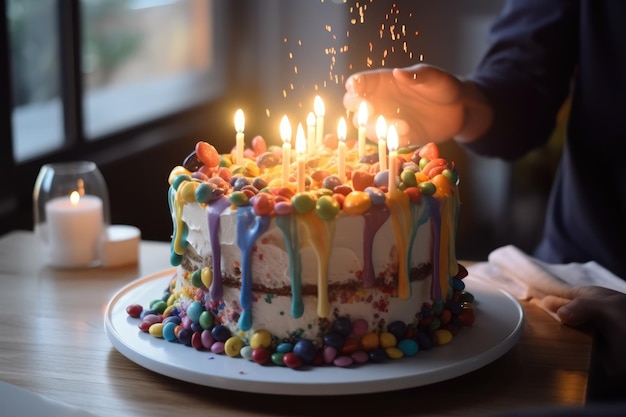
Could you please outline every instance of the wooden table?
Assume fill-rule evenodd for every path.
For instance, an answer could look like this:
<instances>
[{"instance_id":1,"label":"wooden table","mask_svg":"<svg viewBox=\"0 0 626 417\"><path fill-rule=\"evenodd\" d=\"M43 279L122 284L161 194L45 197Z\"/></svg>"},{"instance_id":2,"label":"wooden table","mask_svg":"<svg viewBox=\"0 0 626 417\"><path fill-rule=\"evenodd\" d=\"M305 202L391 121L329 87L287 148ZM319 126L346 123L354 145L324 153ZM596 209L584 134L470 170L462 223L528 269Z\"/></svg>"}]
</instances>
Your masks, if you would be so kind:
<instances>
[{"instance_id":1,"label":"wooden table","mask_svg":"<svg viewBox=\"0 0 626 417\"><path fill-rule=\"evenodd\" d=\"M349 414L363 416L411 416L416 415L481 416L552 405L584 405L589 373L592 339L590 335L560 325L535 306L523 302L526 318L522 339L509 352L485 367L460 377L428 386L376 394L322 397L262 395L230 391L194 385L154 373L133 363L113 348L103 330L103 313L110 298L129 281L168 268L169 244L161 242L141 242L139 266L114 269L56 270L44 266L35 236L31 232L17 231L0 237L0 380L85 409L101 416L304 416Z\"/></svg>"}]
</instances>

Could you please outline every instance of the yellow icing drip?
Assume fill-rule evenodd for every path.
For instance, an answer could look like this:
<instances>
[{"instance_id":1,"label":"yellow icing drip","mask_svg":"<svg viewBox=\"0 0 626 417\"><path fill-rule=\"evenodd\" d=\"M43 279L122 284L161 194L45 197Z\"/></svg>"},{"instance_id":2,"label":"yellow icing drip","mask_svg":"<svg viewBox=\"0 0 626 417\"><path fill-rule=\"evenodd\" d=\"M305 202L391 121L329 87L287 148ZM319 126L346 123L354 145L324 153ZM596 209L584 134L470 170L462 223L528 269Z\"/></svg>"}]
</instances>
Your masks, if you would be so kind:
<instances>
[{"instance_id":1,"label":"yellow icing drip","mask_svg":"<svg viewBox=\"0 0 626 417\"><path fill-rule=\"evenodd\" d=\"M302 243L307 243L311 245L316 253L318 264L318 301L317 310L318 316L323 318L328 317L330 311L328 295L328 271L332 245L335 232L335 220L325 221L320 219L314 211L304 214L298 214L298 224L303 227L306 233L300 235L304 238Z\"/></svg>"},{"instance_id":2,"label":"yellow icing drip","mask_svg":"<svg viewBox=\"0 0 626 417\"><path fill-rule=\"evenodd\" d=\"M176 232L173 238L173 250L178 255L184 255L185 249L184 234L181 232L184 227L184 223L182 219L182 213L184 205L189 202L195 202L194 192L198 184L197 182L189 181L183 181L176 190L176 196L174 200L174 206L176 226Z\"/></svg>"},{"instance_id":3,"label":"yellow icing drip","mask_svg":"<svg viewBox=\"0 0 626 417\"><path fill-rule=\"evenodd\" d=\"M410 283L409 280L410 276L408 262L409 256L408 251L412 228L412 219L409 205L410 203L408 195L398 189L392 193L388 193L386 203L390 210L395 235L398 258L398 296L402 299L408 299L411 295Z\"/></svg>"},{"instance_id":4,"label":"yellow icing drip","mask_svg":"<svg viewBox=\"0 0 626 417\"><path fill-rule=\"evenodd\" d=\"M441 206L440 250L439 267L439 277L442 294L445 297L449 289L449 276L455 276L458 272L458 266L454 249L454 244L455 200L456 196L450 196L442 199Z\"/></svg>"}]
</instances>

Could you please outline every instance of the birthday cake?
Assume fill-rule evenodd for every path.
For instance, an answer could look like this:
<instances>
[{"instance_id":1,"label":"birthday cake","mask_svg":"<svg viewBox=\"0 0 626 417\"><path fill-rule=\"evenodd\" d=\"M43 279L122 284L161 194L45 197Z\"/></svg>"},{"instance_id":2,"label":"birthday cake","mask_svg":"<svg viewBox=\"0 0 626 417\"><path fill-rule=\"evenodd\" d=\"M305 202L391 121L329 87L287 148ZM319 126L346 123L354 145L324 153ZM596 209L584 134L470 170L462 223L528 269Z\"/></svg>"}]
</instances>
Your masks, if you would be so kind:
<instances>
[{"instance_id":1,"label":"birthday cake","mask_svg":"<svg viewBox=\"0 0 626 417\"><path fill-rule=\"evenodd\" d=\"M221 154L209 142L198 142L193 152L169 176L168 200L173 222L171 262L177 269L163 296L146 306L128 305L127 314L138 319L140 329L165 340L232 357L242 357L262 364L271 363L292 367L332 364L339 366L406 357L451 341L459 330L474 323L473 295L465 290L463 280L467 272L455 259L455 238L459 211L458 176L454 163L442 158L435 143L382 154L368 144L362 148L329 135L312 150L292 156L279 147L268 147L261 136L254 137L250 150Z\"/></svg>"}]
</instances>

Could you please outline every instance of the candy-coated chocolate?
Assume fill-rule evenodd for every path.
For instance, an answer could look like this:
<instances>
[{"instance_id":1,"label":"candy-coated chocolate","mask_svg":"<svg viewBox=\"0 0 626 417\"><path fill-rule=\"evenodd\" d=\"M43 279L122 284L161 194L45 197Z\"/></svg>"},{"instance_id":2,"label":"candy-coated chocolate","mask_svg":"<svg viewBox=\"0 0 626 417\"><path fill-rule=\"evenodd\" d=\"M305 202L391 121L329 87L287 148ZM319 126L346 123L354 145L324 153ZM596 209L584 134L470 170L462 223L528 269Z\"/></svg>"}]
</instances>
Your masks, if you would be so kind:
<instances>
[{"instance_id":1,"label":"candy-coated chocolate","mask_svg":"<svg viewBox=\"0 0 626 417\"><path fill-rule=\"evenodd\" d=\"M269 348L272 343L272 335L268 331L264 330L259 330L254 332L250 339L249 344L254 348L260 347L265 348Z\"/></svg>"},{"instance_id":2,"label":"candy-coated chocolate","mask_svg":"<svg viewBox=\"0 0 626 417\"><path fill-rule=\"evenodd\" d=\"M243 207L248 205L249 203L249 197L245 192L241 191L234 191L230 194L229 195L229 199L232 205L236 207Z\"/></svg>"},{"instance_id":3,"label":"candy-coated chocolate","mask_svg":"<svg viewBox=\"0 0 626 417\"><path fill-rule=\"evenodd\" d=\"M315 209L317 200L312 193L304 192L295 195L291 200L293 207L296 212L301 214L305 214Z\"/></svg>"},{"instance_id":4,"label":"candy-coated chocolate","mask_svg":"<svg viewBox=\"0 0 626 417\"><path fill-rule=\"evenodd\" d=\"M299 368L303 365L303 361L301 357L298 355L292 352L288 352L283 355L282 360L285 365L290 368L295 369Z\"/></svg>"},{"instance_id":5,"label":"candy-coated chocolate","mask_svg":"<svg viewBox=\"0 0 626 417\"><path fill-rule=\"evenodd\" d=\"M371 208L372 204L371 198L368 193L361 191L355 191L347 195L343 203L343 209L345 213L352 215L360 215L364 213Z\"/></svg>"},{"instance_id":6,"label":"candy-coated chocolate","mask_svg":"<svg viewBox=\"0 0 626 417\"><path fill-rule=\"evenodd\" d=\"M198 324L199 320L201 314L204 310L204 309L203 305L199 302L195 301L195 302L190 303L188 307L187 308L187 317L193 322Z\"/></svg>"},{"instance_id":7,"label":"candy-coated chocolate","mask_svg":"<svg viewBox=\"0 0 626 417\"><path fill-rule=\"evenodd\" d=\"M327 195L325 195L317 199L315 209L317 215L320 219L328 221L334 219L338 214L340 210L340 205L335 199Z\"/></svg>"},{"instance_id":8,"label":"candy-coated chocolate","mask_svg":"<svg viewBox=\"0 0 626 417\"><path fill-rule=\"evenodd\" d=\"M285 364L283 360L285 353L277 352L273 352L270 357L272 362L273 363L280 366L285 366Z\"/></svg>"},{"instance_id":9,"label":"candy-coated chocolate","mask_svg":"<svg viewBox=\"0 0 626 417\"><path fill-rule=\"evenodd\" d=\"M369 351L379 348L380 344L380 339L378 334L374 332L369 332L364 334L361 338L361 346L362 346L364 350Z\"/></svg>"},{"instance_id":10,"label":"candy-coated chocolate","mask_svg":"<svg viewBox=\"0 0 626 417\"><path fill-rule=\"evenodd\" d=\"M149 326L149 334L155 337L160 338L162 337L163 331L163 327L164 327L163 323L155 323Z\"/></svg>"},{"instance_id":11,"label":"candy-coated chocolate","mask_svg":"<svg viewBox=\"0 0 626 417\"><path fill-rule=\"evenodd\" d=\"M192 333L191 342L191 346L197 350L203 350L204 348L201 338L201 331L195 331Z\"/></svg>"},{"instance_id":12,"label":"candy-coated chocolate","mask_svg":"<svg viewBox=\"0 0 626 417\"><path fill-rule=\"evenodd\" d=\"M243 340L236 336L232 336L228 338L224 344L224 350L227 355L231 357L236 357L240 355L240 351L244 344Z\"/></svg>"},{"instance_id":13,"label":"candy-coated chocolate","mask_svg":"<svg viewBox=\"0 0 626 417\"><path fill-rule=\"evenodd\" d=\"M138 304L131 304L126 307L126 311L129 316L135 318L139 318L143 309L142 305Z\"/></svg>"},{"instance_id":14,"label":"candy-coated chocolate","mask_svg":"<svg viewBox=\"0 0 626 417\"><path fill-rule=\"evenodd\" d=\"M341 356L337 356L333 361L334 366L342 367L346 367L350 366L354 363L354 359L350 356L346 355L339 355Z\"/></svg>"},{"instance_id":15,"label":"candy-coated chocolate","mask_svg":"<svg viewBox=\"0 0 626 417\"><path fill-rule=\"evenodd\" d=\"M452 339L453 338L453 334L448 330L444 329L439 329L434 332L437 344L442 345L448 344Z\"/></svg>"},{"instance_id":16,"label":"candy-coated chocolate","mask_svg":"<svg viewBox=\"0 0 626 417\"><path fill-rule=\"evenodd\" d=\"M397 344L397 339L392 333L388 332L381 332L380 337L380 346L384 349L391 347L395 347Z\"/></svg>"},{"instance_id":17,"label":"candy-coated chocolate","mask_svg":"<svg viewBox=\"0 0 626 417\"><path fill-rule=\"evenodd\" d=\"M371 201L372 205L381 205L385 204L387 198L385 192L379 188L375 187L371 186L373 187L369 187L365 188L364 192L367 193Z\"/></svg>"},{"instance_id":18,"label":"candy-coated chocolate","mask_svg":"<svg viewBox=\"0 0 626 417\"><path fill-rule=\"evenodd\" d=\"M274 198L271 194L267 193L260 193L255 196L253 202L253 207L257 215L262 216L266 216L271 215L274 211Z\"/></svg>"},{"instance_id":19,"label":"candy-coated chocolate","mask_svg":"<svg viewBox=\"0 0 626 417\"><path fill-rule=\"evenodd\" d=\"M362 350L359 350L354 352L350 355L352 359L353 359L355 363L362 364L368 362L369 358L369 357L368 353Z\"/></svg>"},{"instance_id":20,"label":"candy-coated chocolate","mask_svg":"<svg viewBox=\"0 0 626 417\"><path fill-rule=\"evenodd\" d=\"M168 323L164 323L162 331L162 337L166 340L170 342L174 342L178 340L175 333L175 329L177 325L175 322L166 322Z\"/></svg>"},{"instance_id":21,"label":"candy-coated chocolate","mask_svg":"<svg viewBox=\"0 0 626 417\"><path fill-rule=\"evenodd\" d=\"M403 339L398 342L397 348L401 350L402 351L404 356L408 357L416 355L419 349L418 345L416 341L411 339Z\"/></svg>"},{"instance_id":22,"label":"candy-coated chocolate","mask_svg":"<svg viewBox=\"0 0 626 417\"><path fill-rule=\"evenodd\" d=\"M355 319L352 323L352 333L360 337L367 333L369 325L368 324L367 320L360 318L359 319Z\"/></svg>"},{"instance_id":23,"label":"candy-coated chocolate","mask_svg":"<svg viewBox=\"0 0 626 417\"><path fill-rule=\"evenodd\" d=\"M202 344L205 349L210 349L211 347L215 342L215 340L210 330L203 330L201 333L201 340Z\"/></svg>"},{"instance_id":24,"label":"candy-coated chocolate","mask_svg":"<svg viewBox=\"0 0 626 417\"><path fill-rule=\"evenodd\" d=\"M304 363L312 363L315 358L316 350L314 344L310 340L302 339L297 341L294 345L293 349L293 353L297 354L301 358Z\"/></svg>"},{"instance_id":25,"label":"candy-coated chocolate","mask_svg":"<svg viewBox=\"0 0 626 417\"><path fill-rule=\"evenodd\" d=\"M220 341L217 341L211 345L210 350L213 353L217 354L221 354L225 352L225 346L224 342Z\"/></svg>"},{"instance_id":26,"label":"candy-coated chocolate","mask_svg":"<svg viewBox=\"0 0 626 417\"><path fill-rule=\"evenodd\" d=\"M329 364L331 364L337 356L338 355L338 351L336 347L330 346L325 346L323 349L323 357L324 363Z\"/></svg>"},{"instance_id":27,"label":"candy-coated chocolate","mask_svg":"<svg viewBox=\"0 0 626 417\"><path fill-rule=\"evenodd\" d=\"M214 321L213 316L210 312L205 310L201 312L199 318L198 317L198 322L202 329L206 330L211 328L213 325Z\"/></svg>"},{"instance_id":28,"label":"candy-coated chocolate","mask_svg":"<svg viewBox=\"0 0 626 417\"><path fill-rule=\"evenodd\" d=\"M211 330L213 337L217 340L215 341L224 342L231 336L231 331L226 326L219 324L218 324Z\"/></svg>"},{"instance_id":29,"label":"candy-coated chocolate","mask_svg":"<svg viewBox=\"0 0 626 417\"><path fill-rule=\"evenodd\" d=\"M252 356L252 360L257 363L262 364L262 365L268 363L271 359L272 352L269 349L261 347L255 347L257 348L253 348Z\"/></svg>"},{"instance_id":30,"label":"candy-coated chocolate","mask_svg":"<svg viewBox=\"0 0 626 417\"><path fill-rule=\"evenodd\" d=\"M248 345L241 347L240 353L241 357L247 360L254 360L252 359L253 351L254 349L250 346Z\"/></svg>"},{"instance_id":31,"label":"candy-coated chocolate","mask_svg":"<svg viewBox=\"0 0 626 417\"><path fill-rule=\"evenodd\" d=\"M400 349L396 347L388 347L384 349L386 356L391 359L400 359L404 357L404 352Z\"/></svg>"},{"instance_id":32,"label":"candy-coated chocolate","mask_svg":"<svg viewBox=\"0 0 626 417\"><path fill-rule=\"evenodd\" d=\"M288 342L282 342L284 343L279 343L276 347L276 352L284 353L291 352L293 348L293 344Z\"/></svg>"},{"instance_id":33,"label":"candy-coated chocolate","mask_svg":"<svg viewBox=\"0 0 626 417\"><path fill-rule=\"evenodd\" d=\"M217 167L220 161L220 156L215 147L207 142L201 141L196 143L195 152L198 159L205 165L209 167Z\"/></svg>"},{"instance_id":34,"label":"candy-coated chocolate","mask_svg":"<svg viewBox=\"0 0 626 417\"><path fill-rule=\"evenodd\" d=\"M325 335L324 334L323 340L326 345L331 346L338 348L341 348L345 340L345 336L339 333L335 332L330 332Z\"/></svg>"}]
</instances>

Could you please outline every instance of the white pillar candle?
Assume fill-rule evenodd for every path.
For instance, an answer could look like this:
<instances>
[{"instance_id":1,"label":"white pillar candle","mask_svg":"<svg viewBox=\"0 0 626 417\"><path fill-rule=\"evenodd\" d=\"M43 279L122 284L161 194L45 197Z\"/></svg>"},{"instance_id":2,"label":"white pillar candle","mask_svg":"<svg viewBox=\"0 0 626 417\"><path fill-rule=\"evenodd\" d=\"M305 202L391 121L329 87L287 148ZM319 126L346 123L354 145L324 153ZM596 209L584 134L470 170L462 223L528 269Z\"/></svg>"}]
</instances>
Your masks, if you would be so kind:
<instances>
[{"instance_id":1,"label":"white pillar candle","mask_svg":"<svg viewBox=\"0 0 626 417\"><path fill-rule=\"evenodd\" d=\"M103 228L103 207L102 200L98 197L90 195L81 196L75 191L71 196L55 198L46 203L45 207L50 264L54 266L65 267L83 267L88 266L98 259L98 246Z\"/></svg>"}]
</instances>

